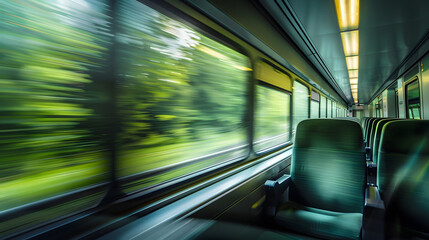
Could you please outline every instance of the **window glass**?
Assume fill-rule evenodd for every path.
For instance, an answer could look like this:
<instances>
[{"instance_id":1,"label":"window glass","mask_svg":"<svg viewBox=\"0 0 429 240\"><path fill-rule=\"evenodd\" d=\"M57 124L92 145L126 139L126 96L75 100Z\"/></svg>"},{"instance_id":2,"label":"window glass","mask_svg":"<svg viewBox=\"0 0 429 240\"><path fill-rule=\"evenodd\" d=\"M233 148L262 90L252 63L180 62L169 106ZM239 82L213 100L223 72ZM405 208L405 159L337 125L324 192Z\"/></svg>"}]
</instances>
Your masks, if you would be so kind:
<instances>
[{"instance_id":1,"label":"window glass","mask_svg":"<svg viewBox=\"0 0 429 240\"><path fill-rule=\"evenodd\" d=\"M332 102L329 98L327 101L327 118L331 118L332 116Z\"/></svg>"},{"instance_id":2,"label":"window glass","mask_svg":"<svg viewBox=\"0 0 429 240\"><path fill-rule=\"evenodd\" d=\"M407 100L408 118L415 119L421 119L420 110L420 96L418 80L416 80L406 85L406 94Z\"/></svg>"},{"instance_id":3,"label":"window glass","mask_svg":"<svg viewBox=\"0 0 429 240\"><path fill-rule=\"evenodd\" d=\"M318 101L312 100L311 101L311 118L319 118L319 114L320 110L319 105L320 105Z\"/></svg>"},{"instance_id":4,"label":"window glass","mask_svg":"<svg viewBox=\"0 0 429 240\"><path fill-rule=\"evenodd\" d=\"M299 122L308 118L309 116L309 89L303 84L297 81L294 82L293 103L293 123L294 125L293 129L295 130Z\"/></svg>"},{"instance_id":5,"label":"window glass","mask_svg":"<svg viewBox=\"0 0 429 240\"><path fill-rule=\"evenodd\" d=\"M327 117L326 104L326 99L327 101L326 97L322 96L321 99L320 105L321 105L320 109L321 113L320 111L320 116L321 118L325 118Z\"/></svg>"},{"instance_id":6,"label":"window glass","mask_svg":"<svg viewBox=\"0 0 429 240\"><path fill-rule=\"evenodd\" d=\"M79 5L72 1L59 1L40 0L36 1L0 1L0 7L2 14L0 24L0 48L2 52L0 59L0 116L0 212L15 207L58 195L82 189L108 180L106 172L108 160L103 132L107 132L104 123L105 117L100 106L104 104L106 98L104 92L97 90L104 88L103 83L105 76L102 66L106 64L106 55L110 45L109 26L112 20L108 15L110 10L106 1L95 0L83 1ZM24 217L1 222L0 237L10 231L19 231L21 228L92 206L102 199L103 193L99 192L75 201L45 209L41 207L35 212L26 212Z\"/></svg>"},{"instance_id":7,"label":"window glass","mask_svg":"<svg viewBox=\"0 0 429 240\"><path fill-rule=\"evenodd\" d=\"M254 147L255 151L259 151L271 147L281 144L289 140L290 126L290 95L284 92L282 92L263 86L257 86L257 93L256 97L257 99L255 117L255 132Z\"/></svg>"},{"instance_id":8,"label":"window glass","mask_svg":"<svg viewBox=\"0 0 429 240\"><path fill-rule=\"evenodd\" d=\"M313 90L311 92L310 112L310 117L313 118L319 118L320 110L320 94L317 92Z\"/></svg>"},{"instance_id":9,"label":"window glass","mask_svg":"<svg viewBox=\"0 0 429 240\"><path fill-rule=\"evenodd\" d=\"M337 115L336 108L336 102L333 102L332 111L333 116L331 117L336 118L337 117L336 113Z\"/></svg>"},{"instance_id":10,"label":"window glass","mask_svg":"<svg viewBox=\"0 0 429 240\"><path fill-rule=\"evenodd\" d=\"M126 187L126 191L147 187L229 160L244 156L248 150L246 128L243 121L246 117L246 92L250 66L248 58L242 54L194 30L180 22L164 15L136 1L119 1L117 45L118 110L121 124L117 139L119 176L121 177L138 173L148 176L146 180ZM154 175L148 173L171 168Z\"/></svg>"}]
</instances>

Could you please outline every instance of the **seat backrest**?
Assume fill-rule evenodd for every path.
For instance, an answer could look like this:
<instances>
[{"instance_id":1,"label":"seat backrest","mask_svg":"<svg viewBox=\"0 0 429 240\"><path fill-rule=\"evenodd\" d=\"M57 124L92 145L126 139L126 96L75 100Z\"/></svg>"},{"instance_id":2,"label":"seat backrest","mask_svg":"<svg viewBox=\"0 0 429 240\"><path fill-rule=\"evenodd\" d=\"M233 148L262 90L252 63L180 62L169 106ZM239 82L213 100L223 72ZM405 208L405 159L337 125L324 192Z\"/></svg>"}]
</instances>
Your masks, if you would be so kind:
<instances>
[{"instance_id":1,"label":"seat backrest","mask_svg":"<svg viewBox=\"0 0 429 240\"><path fill-rule=\"evenodd\" d=\"M364 135L364 139L367 143L368 145L369 139L369 134L372 124L376 118L372 118L368 120L365 131Z\"/></svg>"},{"instance_id":2,"label":"seat backrest","mask_svg":"<svg viewBox=\"0 0 429 240\"><path fill-rule=\"evenodd\" d=\"M362 117L360 122L361 126L364 126L365 122L368 118L369 117Z\"/></svg>"},{"instance_id":3,"label":"seat backrest","mask_svg":"<svg viewBox=\"0 0 429 240\"><path fill-rule=\"evenodd\" d=\"M310 119L300 122L297 128L293 150L291 169L291 175L292 183L290 191L290 196L291 200L307 206L333 211L344 212L358 212L362 214L364 198L364 190L366 182L365 166L365 153L361 128L359 123L353 121L336 119Z\"/></svg>"},{"instance_id":4,"label":"seat backrest","mask_svg":"<svg viewBox=\"0 0 429 240\"><path fill-rule=\"evenodd\" d=\"M365 119L362 125L363 132L363 136L365 137L365 133L367 126L368 123L371 118L372 117L369 117Z\"/></svg>"},{"instance_id":5,"label":"seat backrest","mask_svg":"<svg viewBox=\"0 0 429 240\"><path fill-rule=\"evenodd\" d=\"M372 146L372 161L377 165L378 151L381 135L381 133L383 128L388 122L393 121L400 120L398 119L381 119L377 124L375 128L375 132L373 137Z\"/></svg>"},{"instance_id":6,"label":"seat backrest","mask_svg":"<svg viewBox=\"0 0 429 240\"><path fill-rule=\"evenodd\" d=\"M369 131L369 135L368 140L369 138L368 145L368 146L372 148L373 146L374 136L375 138L376 127L380 121L386 119L384 118L379 118L375 119L372 123L371 127Z\"/></svg>"},{"instance_id":7,"label":"seat backrest","mask_svg":"<svg viewBox=\"0 0 429 240\"><path fill-rule=\"evenodd\" d=\"M377 180L382 197L386 205L386 209L389 221L394 221L400 229L405 229L406 235L414 235L425 234L429 237L429 148L429 120L402 120L400 121L392 121L386 124L383 129L380 144L378 156L379 163L378 168Z\"/></svg>"}]
</instances>

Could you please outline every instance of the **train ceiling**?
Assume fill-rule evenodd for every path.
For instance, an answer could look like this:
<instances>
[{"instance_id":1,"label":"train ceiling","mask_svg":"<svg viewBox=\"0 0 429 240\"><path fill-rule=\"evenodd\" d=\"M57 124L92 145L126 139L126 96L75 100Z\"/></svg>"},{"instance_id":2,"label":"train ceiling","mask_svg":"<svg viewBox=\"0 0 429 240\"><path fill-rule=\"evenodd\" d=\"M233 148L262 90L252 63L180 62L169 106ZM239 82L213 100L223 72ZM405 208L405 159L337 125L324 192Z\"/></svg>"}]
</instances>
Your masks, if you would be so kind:
<instances>
[{"instance_id":1,"label":"train ceiling","mask_svg":"<svg viewBox=\"0 0 429 240\"><path fill-rule=\"evenodd\" d=\"M367 103L385 87L394 81L429 50L429 0L423 0L360 0L359 48L358 97L360 103ZM349 102L353 102L347 66L340 33L334 0L283 0L267 1L261 0L260 2L274 19L316 66L326 78L331 78L343 92Z\"/></svg>"}]
</instances>

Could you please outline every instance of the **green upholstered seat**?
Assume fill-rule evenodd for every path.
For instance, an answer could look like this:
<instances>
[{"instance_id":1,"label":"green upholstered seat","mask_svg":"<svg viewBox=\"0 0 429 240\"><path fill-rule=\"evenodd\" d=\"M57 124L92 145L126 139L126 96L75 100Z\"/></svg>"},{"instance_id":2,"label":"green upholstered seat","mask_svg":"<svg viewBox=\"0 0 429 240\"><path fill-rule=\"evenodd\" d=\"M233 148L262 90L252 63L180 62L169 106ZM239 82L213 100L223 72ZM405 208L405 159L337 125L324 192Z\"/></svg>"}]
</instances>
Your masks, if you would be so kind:
<instances>
[{"instance_id":1,"label":"green upholstered seat","mask_svg":"<svg viewBox=\"0 0 429 240\"><path fill-rule=\"evenodd\" d=\"M367 143L369 140L369 131L373 122L376 118L369 118L367 122L366 123L364 134L364 139Z\"/></svg>"},{"instance_id":2,"label":"green upholstered seat","mask_svg":"<svg viewBox=\"0 0 429 240\"><path fill-rule=\"evenodd\" d=\"M374 120L372 124L370 129L369 130L369 135L368 140L369 138L368 145L369 147L373 148L374 138L375 138L376 128L379 122L383 120L385 120L385 118L378 118Z\"/></svg>"},{"instance_id":3,"label":"green upholstered seat","mask_svg":"<svg viewBox=\"0 0 429 240\"><path fill-rule=\"evenodd\" d=\"M364 203L364 191L366 183L365 168L365 154L361 128L358 122L334 119L312 119L303 121L298 125L294 145L291 167L291 183L289 191L289 197L292 202L287 202L277 214L276 219L277 223L287 228L297 230L315 236L330 239L358 239L362 223L362 215ZM347 224L339 224L340 222L348 220Z\"/></svg>"},{"instance_id":4,"label":"green upholstered seat","mask_svg":"<svg viewBox=\"0 0 429 240\"><path fill-rule=\"evenodd\" d=\"M412 239L429 237L429 121L417 120L404 120L400 121L394 121L387 123L383 129L381 139L378 156L378 171L377 182L383 199L386 205L386 236L389 238Z\"/></svg>"},{"instance_id":5,"label":"green upholstered seat","mask_svg":"<svg viewBox=\"0 0 429 240\"><path fill-rule=\"evenodd\" d=\"M397 120L399 119L381 119L376 126L372 146L372 159L373 163L377 164L378 152L379 145L381 137L381 133L383 128L385 125L386 124L391 121Z\"/></svg>"}]
</instances>

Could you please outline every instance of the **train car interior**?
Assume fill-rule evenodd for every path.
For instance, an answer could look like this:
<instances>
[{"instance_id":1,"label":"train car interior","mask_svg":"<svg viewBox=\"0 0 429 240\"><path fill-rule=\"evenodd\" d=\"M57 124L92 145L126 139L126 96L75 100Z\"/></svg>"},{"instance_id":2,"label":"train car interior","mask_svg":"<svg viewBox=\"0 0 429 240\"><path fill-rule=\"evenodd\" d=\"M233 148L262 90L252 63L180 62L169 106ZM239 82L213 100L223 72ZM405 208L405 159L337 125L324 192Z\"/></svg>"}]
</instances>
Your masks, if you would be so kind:
<instances>
[{"instance_id":1,"label":"train car interior","mask_svg":"<svg viewBox=\"0 0 429 240\"><path fill-rule=\"evenodd\" d=\"M0 4L0 113L0 239L259 239L429 239L429 0L65 0L2 0Z\"/></svg>"}]
</instances>

